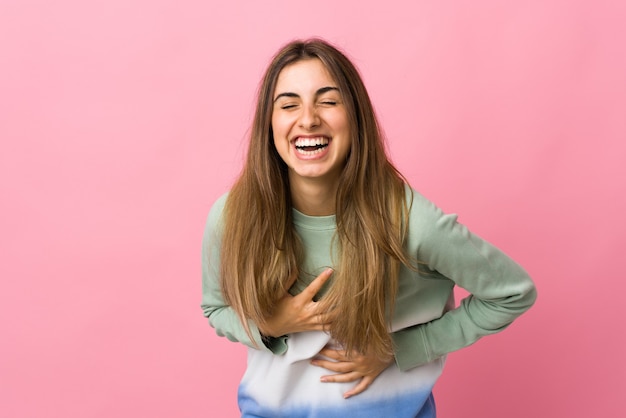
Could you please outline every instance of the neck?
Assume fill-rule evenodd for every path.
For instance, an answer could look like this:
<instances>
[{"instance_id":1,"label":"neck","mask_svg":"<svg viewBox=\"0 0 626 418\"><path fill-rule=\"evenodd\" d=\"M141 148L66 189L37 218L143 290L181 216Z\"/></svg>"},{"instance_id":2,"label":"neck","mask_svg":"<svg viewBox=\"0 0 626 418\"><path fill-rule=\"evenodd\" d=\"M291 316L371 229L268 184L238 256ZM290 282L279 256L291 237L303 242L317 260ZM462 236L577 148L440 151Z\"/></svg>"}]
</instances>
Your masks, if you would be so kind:
<instances>
[{"instance_id":1,"label":"neck","mask_svg":"<svg viewBox=\"0 0 626 418\"><path fill-rule=\"evenodd\" d=\"M336 183L330 185L326 182L315 179L310 180L299 178L290 178L290 188L293 207L304 214L311 216L322 216L333 215L335 212L335 208L337 185Z\"/></svg>"}]
</instances>

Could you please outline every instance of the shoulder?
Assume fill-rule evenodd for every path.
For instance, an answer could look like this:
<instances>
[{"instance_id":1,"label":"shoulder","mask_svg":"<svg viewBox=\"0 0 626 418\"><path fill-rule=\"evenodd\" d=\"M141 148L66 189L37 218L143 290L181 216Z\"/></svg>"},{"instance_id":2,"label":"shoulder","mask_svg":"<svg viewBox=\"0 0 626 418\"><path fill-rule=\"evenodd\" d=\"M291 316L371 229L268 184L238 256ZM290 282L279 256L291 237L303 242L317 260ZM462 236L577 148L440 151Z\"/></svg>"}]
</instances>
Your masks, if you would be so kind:
<instances>
[{"instance_id":1,"label":"shoulder","mask_svg":"<svg viewBox=\"0 0 626 418\"><path fill-rule=\"evenodd\" d=\"M433 202L417 191L409 186L406 186L407 205L409 209L409 214L408 218L410 234L416 239L429 241L433 239L438 239L443 234L448 234L463 226L458 223L458 215L454 213L447 214Z\"/></svg>"},{"instance_id":2,"label":"shoulder","mask_svg":"<svg viewBox=\"0 0 626 418\"><path fill-rule=\"evenodd\" d=\"M419 192L408 185L405 185L405 189L407 206L409 209L409 217L410 219L431 216L441 216L443 213L441 209L434 203Z\"/></svg>"},{"instance_id":3,"label":"shoulder","mask_svg":"<svg viewBox=\"0 0 626 418\"><path fill-rule=\"evenodd\" d=\"M209 214L209 220L213 217L217 217L221 216L222 212L223 212L230 192L228 191L227 191L215 200L210 209Z\"/></svg>"},{"instance_id":4,"label":"shoulder","mask_svg":"<svg viewBox=\"0 0 626 418\"><path fill-rule=\"evenodd\" d=\"M226 192L216 199L212 205L209 211L206 222L205 233L212 230L217 230L221 229L222 225L222 221L224 209L228 198L229 192Z\"/></svg>"}]
</instances>

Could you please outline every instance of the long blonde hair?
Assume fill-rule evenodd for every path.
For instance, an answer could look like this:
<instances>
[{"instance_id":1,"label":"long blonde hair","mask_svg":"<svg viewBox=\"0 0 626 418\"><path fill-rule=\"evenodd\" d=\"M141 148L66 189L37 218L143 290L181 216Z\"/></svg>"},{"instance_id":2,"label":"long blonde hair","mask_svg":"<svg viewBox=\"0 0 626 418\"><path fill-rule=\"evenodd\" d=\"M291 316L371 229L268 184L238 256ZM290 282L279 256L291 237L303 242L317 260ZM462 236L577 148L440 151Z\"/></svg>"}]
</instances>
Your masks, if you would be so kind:
<instances>
[{"instance_id":1,"label":"long blonde hair","mask_svg":"<svg viewBox=\"0 0 626 418\"><path fill-rule=\"evenodd\" d=\"M225 206L224 227L221 248L221 287L225 300L238 314L246 331L250 334L248 319L263 328L266 318L271 316L276 302L283 294L290 279L299 273L299 262L302 258L302 248L292 222L292 208L287 170L274 145L271 123L273 105L272 100L278 76L283 68L300 60L316 58L321 61L337 83L349 118L351 137L350 154L340 177L336 198L336 229L335 245L338 253L332 284L320 301L323 307L336 316L328 331L349 351L367 352L386 358L394 352L388 329L397 290L397 279L401 264L413 265L402 248L407 225L408 203L405 196L404 179L387 158L382 135L370 100L359 73L349 59L335 47L318 38L288 43L275 55L264 76L260 86L247 157L242 173L231 190Z\"/></svg>"}]
</instances>

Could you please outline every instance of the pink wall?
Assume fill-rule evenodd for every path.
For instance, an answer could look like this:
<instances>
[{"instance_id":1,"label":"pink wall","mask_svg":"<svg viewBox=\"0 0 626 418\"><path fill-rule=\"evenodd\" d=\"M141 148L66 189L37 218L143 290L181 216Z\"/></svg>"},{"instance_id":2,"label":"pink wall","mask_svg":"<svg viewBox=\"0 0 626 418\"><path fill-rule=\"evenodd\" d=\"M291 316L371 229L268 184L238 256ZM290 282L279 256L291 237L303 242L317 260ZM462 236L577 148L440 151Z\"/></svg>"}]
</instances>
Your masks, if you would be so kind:
<instances>
[{"instance_id":1,"label":"pink wall","mask_svg":"<svg viewBox=\"0 0 626 418\"><path fill-rule=\"evenodd\" d=\"M442 1L400 2L322 1L311 3L274 1L224 2L156 0L78 1L12 0L0 2L0 328L0 417L236 417L236 385L245 365L243 348L216 337L200 314L199 248L204 219L213 200L228 188L240 168L256 85L271 54L286 40L318 34L345 47L361 69L389 137L393 158L415 187L521 262L535 277L541 295L536 306L507 331L452 355L435 392L441 417L621 417L626 415L625 327L620 306L626 288L623 261L626 244L626 145L626 6L620 1Z\"/></svg>"}]
</instances>

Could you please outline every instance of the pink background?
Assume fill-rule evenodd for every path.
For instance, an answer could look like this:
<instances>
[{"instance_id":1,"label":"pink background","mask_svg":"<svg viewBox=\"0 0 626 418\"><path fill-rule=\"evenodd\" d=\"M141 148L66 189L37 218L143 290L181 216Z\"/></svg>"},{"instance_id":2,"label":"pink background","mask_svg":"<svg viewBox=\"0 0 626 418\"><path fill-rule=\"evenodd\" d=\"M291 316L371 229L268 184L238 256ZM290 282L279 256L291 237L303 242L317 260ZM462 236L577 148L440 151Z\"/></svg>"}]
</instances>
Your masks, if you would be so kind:
<instances>
[{"instance_id":1,"label":"pink background","mask_svg":"<svg viewBox=\"0 0 626 418\"><path fill-rule=\"evenodd\" d=\"M625 327L621 308L625 286L626 213L626 2L617 1L395 1L241 2L142 0L5 0L0 3L0 327L0 417L236 417L236 387L245 366L244 348L215 336L200 311L200 241L206 215L213 200L227 189L241 168L256 86L272 52L291 38L320 35L344 47L360 68L389 138L392 158L417 189L523 264L536 280L540 297L535 307L506 331L452 355L435 391L441 417L626 417Z\"/></svg>"}]
</instances>

